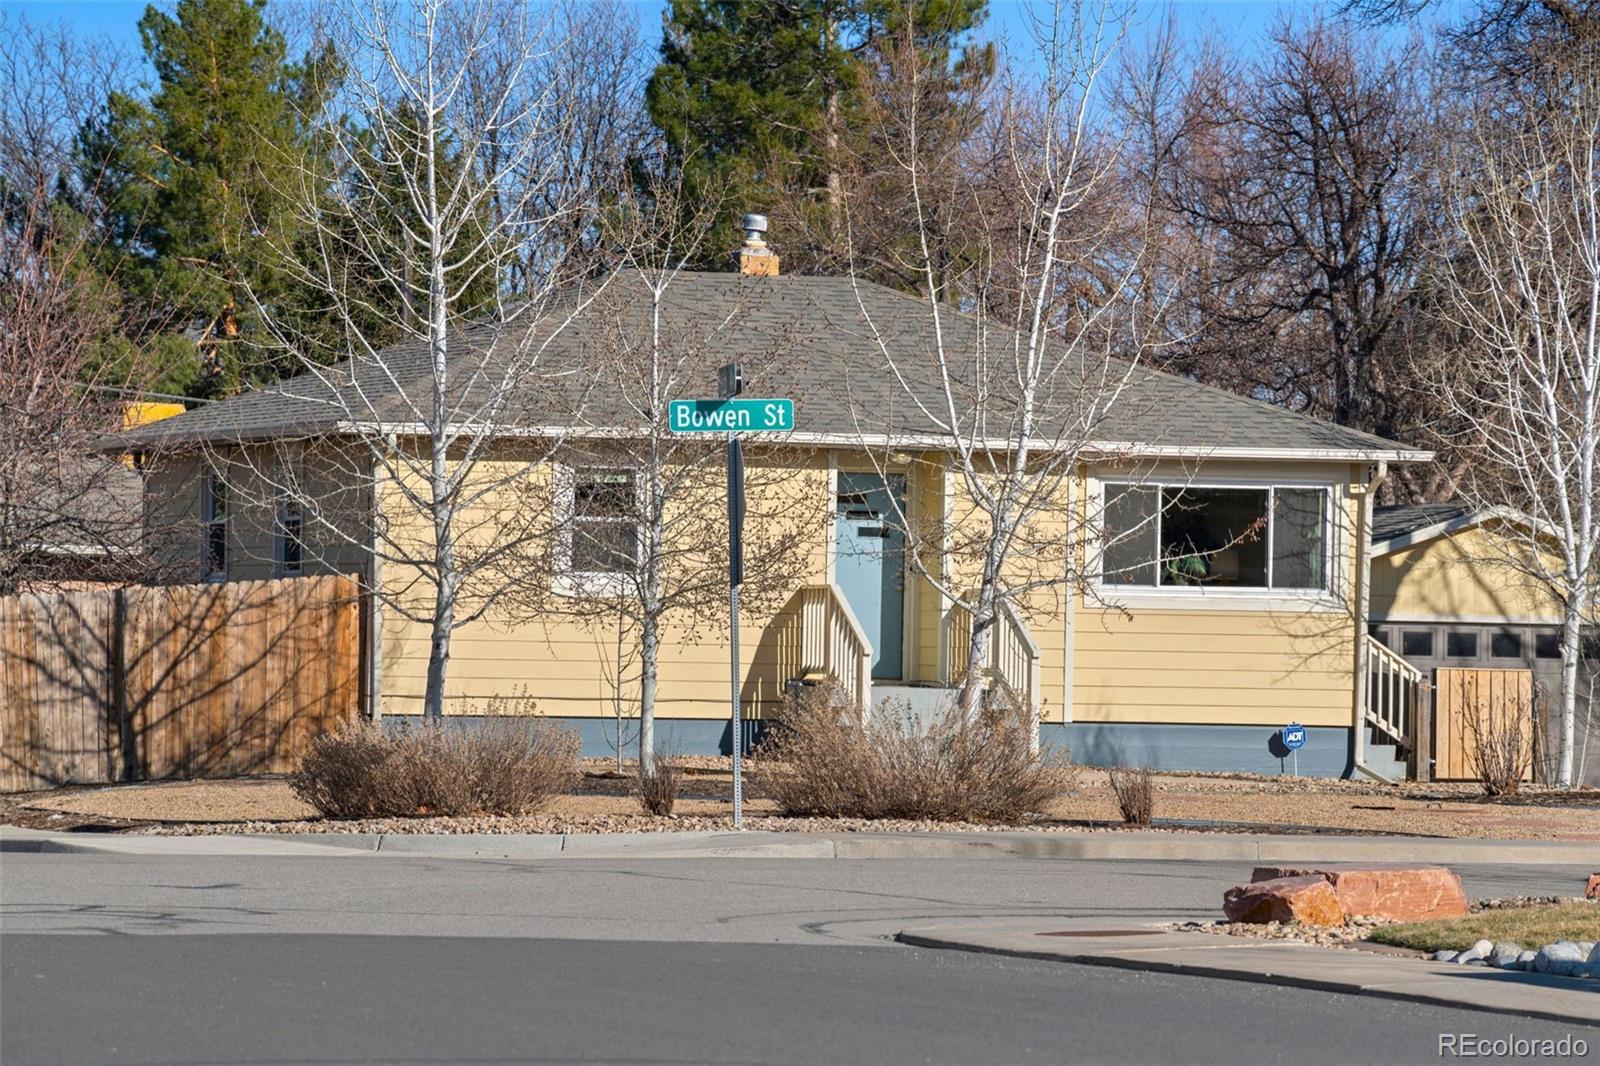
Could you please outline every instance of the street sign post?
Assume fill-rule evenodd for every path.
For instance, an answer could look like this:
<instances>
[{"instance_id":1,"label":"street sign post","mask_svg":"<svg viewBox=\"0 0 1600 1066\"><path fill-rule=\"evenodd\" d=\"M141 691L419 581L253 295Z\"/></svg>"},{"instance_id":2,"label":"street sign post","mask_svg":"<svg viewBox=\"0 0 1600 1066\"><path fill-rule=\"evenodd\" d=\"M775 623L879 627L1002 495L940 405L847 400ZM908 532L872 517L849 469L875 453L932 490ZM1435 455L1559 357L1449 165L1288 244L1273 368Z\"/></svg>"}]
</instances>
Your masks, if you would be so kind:
<instances>
[{"instance_id":1,"label":"street sign post","mask_svg":"<svg viewBox=\"0 0 1600 1066\"><path fill-rule=\"evenodd\" d=\"M1286 749L1291 752L1293 760L1293 775L1298 776L1297 754L1299 749L1305 745L1307 737L1306 728L1298 723L1290 723L1282 728L1280 732L1281 741Z\"/></svg>"},{"instance_id":2,"label":"street sign post","mask_svg":"<svg viewBox=\"0 0 1600 1066\"><path fill-rule=\"evenodd\" d=\"M739 434L751 432L788 432L794 429L794 401L785 398L739 399L744 387L742 368L736 363L718 368L718 399L671 401L668 412L668 430L678 434L725 433L727 441L727 503L729 527L730 647L731 692L730 739L733 786L733 816L735 828L742 828L742 722L739 667L739 589L743 579L744 467Z\"/></svg>"}]
</instances>

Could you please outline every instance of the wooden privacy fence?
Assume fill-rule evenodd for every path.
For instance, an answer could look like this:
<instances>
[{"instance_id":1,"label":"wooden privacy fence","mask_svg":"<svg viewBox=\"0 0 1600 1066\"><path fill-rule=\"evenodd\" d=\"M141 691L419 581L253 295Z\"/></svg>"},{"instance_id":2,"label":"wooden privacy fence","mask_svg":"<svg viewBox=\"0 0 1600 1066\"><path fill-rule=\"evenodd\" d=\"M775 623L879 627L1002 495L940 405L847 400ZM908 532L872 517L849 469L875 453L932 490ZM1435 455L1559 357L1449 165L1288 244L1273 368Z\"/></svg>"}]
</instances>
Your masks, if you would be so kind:
<instances>
[{"instance_id":1,"label":"wooden privacy fence","mask_svg":"<svg viewBox=\"0 0 1600 1066\"><path fill-rule=\"evenodd\" d=\"M66 784L292 770L314 735L358 713L360 695L360 605L357 583L350 577L334 575L266 581L22 595L0 599L0 790L12 791Z\"/></svg>"},{"instance_id":2,"label":"wooden privacy fence","mask_svg":"<svg viewBox=\"0 0 1600 1066\"><path fill-rule=\"evenodd\" d=\"M1525 669L1439 669L1435 670L1434 715L1434 776L1436 780L1471 780L1479 778L1477 744L1513 743L1520 751L1517 764L1525 768L1521 780L1532 781L1534 733L1534 688L1532 671Z\"/></svg>"}]
</instances>

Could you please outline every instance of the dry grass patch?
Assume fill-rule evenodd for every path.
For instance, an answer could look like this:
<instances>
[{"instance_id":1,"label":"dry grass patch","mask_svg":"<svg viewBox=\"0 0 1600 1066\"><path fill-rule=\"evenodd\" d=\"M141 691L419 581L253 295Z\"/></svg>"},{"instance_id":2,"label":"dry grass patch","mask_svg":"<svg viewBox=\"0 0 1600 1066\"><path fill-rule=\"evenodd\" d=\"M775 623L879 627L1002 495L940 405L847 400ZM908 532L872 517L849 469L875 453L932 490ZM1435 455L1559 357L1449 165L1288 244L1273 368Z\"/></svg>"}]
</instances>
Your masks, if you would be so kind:
<instances>
[{"instance_id":1,"label":"dry grass patch","mask_svg":"<svg viewBox=\"0 0 1600 1066\"><path fill-rule=\"evenodd\" d=\"M1008 707L989 708L974 717L953 709L926 727L888 706L863 725L859 710L836 685L807 688L787 702L783 715L751 767L754 790L774 801L787 815L874 819L913 819L1013 824L1035 817L1070 783L1066 760L1046 758L1032 752L1026 711Z\"/></svg>"},{"instance_id":2,"label":"dry grass patch","mask_svg":"<svg viewBox=\"0 0 1600 1066\"><path fill-rule=\"evenodd\" d=\"M1600 903L1576 900L1555 904L1497 908L1474 913L1464 917L1384 926L1373 930L1367 938L1373 942L1425 951L1462 950L1483 939L1498 943L1507 941L1520 944L1524 949L1535 949L1561 940L1580 941L1600 941Z\"/></svg>"},{"instance_id":3,"label":"dry grass patch","mask_svg":"<svg viewBox=\"0 0 1600 1066\"><path fill-rule=\"evenodd\" d=\"M1148 767L1135 767L1117 766L1108 770L1108 782L1117 802L1119 812L1126 824L1147 828L1151 824L1154 813L1156 788L1153 771Z\"/></svg>"},{"instance_id":4,"label":"dry grass patch","mask_svg":"<svg viewBox=\"0 0 1600 1066\"><path fill-rule=\"evenodd\" d=\"M682 759L674 754L657 753L648 768L642 765L636 768L634 787L636 796L642 809L648 814L658 816L672 815L685 770Z\"/></svg>"}]
</instances>

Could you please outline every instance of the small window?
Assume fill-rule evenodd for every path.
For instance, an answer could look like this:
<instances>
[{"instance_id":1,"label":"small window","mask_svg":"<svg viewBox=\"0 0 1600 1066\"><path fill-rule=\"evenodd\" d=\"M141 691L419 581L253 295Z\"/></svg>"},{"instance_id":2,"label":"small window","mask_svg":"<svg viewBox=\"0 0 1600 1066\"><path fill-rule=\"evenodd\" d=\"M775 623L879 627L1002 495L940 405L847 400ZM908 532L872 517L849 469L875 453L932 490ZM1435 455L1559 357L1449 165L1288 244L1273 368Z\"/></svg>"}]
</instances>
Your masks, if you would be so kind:
<instances>
[{"instance_id":1,"label":"small window","mask_svg":"<svg viewBox=\"0 0 1600 1066\"><path fill-rule=\"evenodd\" d=\"M293 497L285 496L279 502L277 524L277 569L280 576L296 576L302 572L303 549L303 516L298 502Z\"/></svg>"},{"instance_id":2,"label":"small window","mask_svg":"<svg viewBox=\"0 0 1600 1066\"><path fill-rule=\"evenodd\" d=\"M631 572L637 567L639 542L636 509L634 476L631 471L606 469L580 469L574 474L571 568L574 572L592 574L618 574Z\"/></svg>"},{"instance_id":3,"label":"small window","mask_svg":"<svg viewBox=\"0 0 1600 1066\"><path fill-rule=\"evenodd\" d=\"M1495 658L1523 658L1523 641L1522 634L1518 632L1501 630L1494 633L1491 637L1491 656Z\"/></svg>"},{"instance_id":4,"label":"small window","mask_svg":"<svg viewBox=\"0 0 1600 1066\"><path fill-rule=\"evenodd\" d=\"M1432 631L1403 631L1401 654L1406 657L1432 658L1434 653L1434 635Z\"/></svg>"},{"instance_id":5,"label":"small window","mask_svg":"<svg viewBox=\"0 0 1600 1066\"><path fill-rule=\"evenodd\" d=\"M228 493L225 481L217 474L209 473L202 484L201 514L202 524L202 576L209 580L225 579L227 572L228 529Z\"/></svg>"},{"instance_id":6,"label":"small window","mask_svg":"<svg viewBox=\"0 0 1600 1066\"><path fill-rule=\"evenodd\" d=\"M1446 652L1448 657L1453 658L1473 659L1478 657L1478 634L1474 632L1449 632L1446 638Z\"/></svg>"},{"instance_id":7,"label":"small window","mask_svg":"<svg viewBox=\"0 0 1600 1066\"><path fill-rule=\"evenodd\" d=\"M1535 635L1535 657L1543 659L1559 659L1561 655L1561 639L1558 633L1540 633Z\"/></svg>"},{"instance_id":8,"label":"small window","mask_svg":"<svg viewBox=\"0 0 1600 1066\"><path fill-rule=\"evenodd\" d=\"M1385 647L1389 647L1389 642L1388 631L1382 627L1375 624L1368 624L1368 635L1374 640Z\"/></svg>"}]
</instances>

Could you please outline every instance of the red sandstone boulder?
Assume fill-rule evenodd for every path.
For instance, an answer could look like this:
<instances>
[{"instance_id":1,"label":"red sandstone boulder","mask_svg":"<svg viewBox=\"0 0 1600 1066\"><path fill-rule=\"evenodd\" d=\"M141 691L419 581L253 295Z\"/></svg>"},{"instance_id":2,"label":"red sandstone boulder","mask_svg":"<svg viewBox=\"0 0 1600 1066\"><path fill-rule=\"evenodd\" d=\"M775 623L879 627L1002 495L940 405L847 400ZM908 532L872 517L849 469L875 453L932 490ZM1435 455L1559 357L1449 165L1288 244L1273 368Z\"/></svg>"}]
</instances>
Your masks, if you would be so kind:
<instances>
[{"instance_id":1,"label":"red sandstone boulder","mask_svg":"<svg viewBox=\"0 0 1600 1066\"><path fill-rule=\"evenodd\" d=\"M1600 899L1600 872L1590 874L1588 878L1585 891L1585 897L1591 899Z\"/></svg>"},{"instance_id":2,"label":"red sandstone boulder","mask_svg":"<svg viewBox=\"0 0 1600 1066\"><path fill-rule=\"evenodd\" d=\"M1253 870L1252 881L1266 882L1287 877L1321 876L1333 887L1340 904L1346 914L1381 917L1405 922L1462 916L1468 914L1468 902L1458 876L1445 867L1307 867L1265 866Z\"/></svg>"},{"instance_id":3,"label":"red sandstone boulder","mask_svg":"<svg viewBox=\"0 0 1600 1066\"><path fill-rule=\"evenodd\" d=\"M1257 881L1231 888L1224 893L1224 913L1231 922L1262 924L1273 921L1297 921L1308 925L1331 926L1344 924L1345 915L1333 887L1326 879L1315 875L1286 877Z\"/></svg>"}]
</instances>

